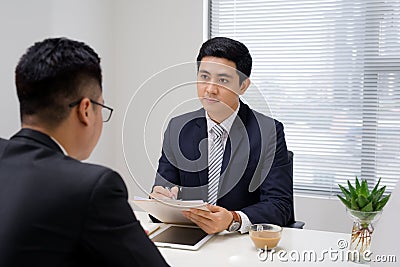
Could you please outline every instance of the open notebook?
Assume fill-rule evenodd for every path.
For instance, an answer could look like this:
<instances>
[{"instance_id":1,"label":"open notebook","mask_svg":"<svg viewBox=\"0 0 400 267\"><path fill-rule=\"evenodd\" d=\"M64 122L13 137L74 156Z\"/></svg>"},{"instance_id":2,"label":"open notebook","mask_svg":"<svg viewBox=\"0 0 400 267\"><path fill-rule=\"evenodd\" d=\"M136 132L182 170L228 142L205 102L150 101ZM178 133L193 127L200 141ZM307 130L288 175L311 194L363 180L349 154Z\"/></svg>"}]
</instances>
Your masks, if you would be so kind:
<instances>
[{"instance_id":1,"label":"open notebook","mask_svg":"<svg viewBox=\"0 0 400 267\"><path fill-rule=\"evenodd\" d=\"M187 210L191 208L195 208L200 209L207 211L206 204L203 200L192 200L188 201L180 200L165 200L147 199L135 197L133 203L156 218L164 223L175 224L194 224L189 220L183 216L182 211Z\"/></svg>"}]
</instances>

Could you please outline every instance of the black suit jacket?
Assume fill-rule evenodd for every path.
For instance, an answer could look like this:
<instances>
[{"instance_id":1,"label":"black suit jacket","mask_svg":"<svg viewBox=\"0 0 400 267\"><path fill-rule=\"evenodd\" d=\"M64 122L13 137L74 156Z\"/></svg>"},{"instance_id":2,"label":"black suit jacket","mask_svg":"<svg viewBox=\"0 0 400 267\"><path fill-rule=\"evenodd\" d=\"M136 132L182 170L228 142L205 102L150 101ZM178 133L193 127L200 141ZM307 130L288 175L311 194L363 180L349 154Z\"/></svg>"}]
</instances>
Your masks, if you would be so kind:
<instances>
[{"instance_id":1,"label":"black suit jacket","mask_svg":"<svg viewBox=\"0 0 400 267\"><path fill-rule=\"evenodd\" d=\"M230 131L225 150L222 166L217 205L221 206L229 210L242 211L247 215L252 223L272 223L284 226L294 222L293 200L292 164L289 158L284 136L283 125L279 122L250 109L247 105L241 102L239 111ZM170 122L165 132L162 152L154 185L170 186L178 185L182 186L180 197L184 199L202 199L207 201L208 161L207 123L204 108L173 118Z\"/></svg>"},{"instance_id":2,"label":"black suit jacket","mask_svg":"<svg viewBox=\"0 0 400 267\"><path fill-rule=\"evenodd\" d=\"M9 140L0 139L0 267L63 266L167 266L160 253L144 232L127 201L127 192L124 182L116 172L104 167L80 162L64 155L58 145L46 135L30 129L23 129Z\"/></svg>"}]
</instances>

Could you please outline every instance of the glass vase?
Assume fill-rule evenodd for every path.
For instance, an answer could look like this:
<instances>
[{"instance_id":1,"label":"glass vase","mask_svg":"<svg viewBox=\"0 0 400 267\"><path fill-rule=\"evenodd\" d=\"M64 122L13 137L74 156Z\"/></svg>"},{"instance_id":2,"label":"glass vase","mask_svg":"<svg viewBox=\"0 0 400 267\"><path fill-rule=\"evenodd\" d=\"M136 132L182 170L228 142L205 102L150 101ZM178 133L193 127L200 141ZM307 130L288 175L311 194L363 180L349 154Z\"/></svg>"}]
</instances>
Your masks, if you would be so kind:
<instances>
[{"instance_id":1,"label":"glass vase","mask_svg":"<svg viewBox=\"0 0 400 267\"><path fill-rule=\"evenodd\" d=\"M347 212L353 220L353 225L349 249L352 251L357 251L357 256L350 260L354 261L358 261L362 263L368 262L365 257L369 257L370 255L369 251L370 251L371 242L375 226L381 215L382 211L366 212L348 209L347 208Z\"/></svg>"}]
</instances>

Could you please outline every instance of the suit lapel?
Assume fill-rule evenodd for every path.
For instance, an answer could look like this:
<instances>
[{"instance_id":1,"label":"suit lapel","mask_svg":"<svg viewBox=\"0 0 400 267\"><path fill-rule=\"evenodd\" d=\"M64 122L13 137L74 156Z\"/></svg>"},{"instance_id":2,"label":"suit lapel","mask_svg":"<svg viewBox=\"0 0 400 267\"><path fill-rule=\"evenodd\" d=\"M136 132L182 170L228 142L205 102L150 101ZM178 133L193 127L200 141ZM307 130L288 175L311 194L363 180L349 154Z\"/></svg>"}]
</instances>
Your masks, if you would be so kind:
<instances>
[{"instance_id":1,"label":"suit lapel","mask_svg":"<svg viewBox=\"0 0 400 267\"><path fill-rule=\"evenodd\" d=\"M237 183L240 179L244 173L245 168L246 168L250 153L250 147L249 140L246 129L247 121L247 113L249 109L247 105L240 101L240 108L237 116L232 125L227 142L224 155L223 162L221 170L221 179L219 187L219 197L221 197L228 193Z\"/></svg>"},{"instance_id":2,"label":"suit lapel","mask_svg":"<svg viewBox=\"0 0 400 267\"><path fill-rule=\"evenodd\" d=\"M207 124L205 116L204 109L201 109L196 119L196 128L193 137L192 144L193 152L196 158L202 157L203 160L197 161L197 169L201 169L203 165L204 166L208 166L208 144L207 140L208 136L207 131ZM208 167L199 171L199 185L206 185L208 182ZM200 141L205 140L202 142Z\"/></svg>"},{"instance_id":3,"label":"suit lapel","mask_svg":"<svg viewBox=\"0 0 400 267\"><path fill-rule=\"evenodd\" d=\"M233 164L232 159L233 161L235 157L234 157L238 150L242 142L243 138L245 135L245 128L243 124L236 118L234 123L233 124L231 129L229 135L225 148L222 166L221 170L221 174L225 170L229 163ZM238 125L234 125L236 124L236 121Z\"/></svg>"},{"instance_id":4,"label":"suit lapel","mask_svg":"<svg viewBox=\"0 0 400 267\"><path fill-rule=\"evenodd\" d=\"M222 165L221 172L225 171L225 170L228 165L228 163L234 159L239 147L241 144L244 137L247 137L245 125L246 125L246 118L248 106L244 104L244 103L240 101L240 108L237 116L233 122L225 148L224 156ZM235 162L231 162L231 164L233 163Z\"/></svg>"}]
</instances>

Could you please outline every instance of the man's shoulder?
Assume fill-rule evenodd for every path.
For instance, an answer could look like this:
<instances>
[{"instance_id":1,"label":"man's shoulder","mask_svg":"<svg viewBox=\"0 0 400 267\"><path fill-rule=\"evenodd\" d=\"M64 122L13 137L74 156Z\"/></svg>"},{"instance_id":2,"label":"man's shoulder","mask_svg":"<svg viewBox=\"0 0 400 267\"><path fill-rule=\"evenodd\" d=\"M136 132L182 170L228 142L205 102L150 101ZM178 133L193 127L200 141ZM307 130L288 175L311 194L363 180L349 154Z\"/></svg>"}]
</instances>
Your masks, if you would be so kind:
<instances>
[{"instance_id":1,"label":"man's shoulder","mask_svg":"<svg viewBox=\"0 0 400 267\"><path fill-rule=\"evenodd\" d=\"M253 109L246 105L244 105L245 110L246 108L246 113L249 120L256 120L258 124L262 127L269 126L274 126L277 128L283 128L283 123L278 120L272 117L273 116L266 115Z\"/></svg>"},{"instance_id":2,"label":"man's shoulder","mask_svg":"<svg viewBox=\"0 0 400 267\"><path fill-rule=\"evenodd\" d=\"M188 123L196 122L199 119L205 119L205 112L203 108L200 108L200 109L182 114L174 117L170 120L170 125L175 125L173 126L180 125L184 125Z\"/></svg>"},{"instance_id":3,"label":"man's shoulder","mask_svg":"<svg viewBox=\"0 0 400 267\"><path fill-rule=\"evenodd\" d=\"M118 174L110 168L102 165L91 163L78 161L70 157L61 155L58 159L54 161L54 164L64 171L62 172L71 174L75 173L79 176L84 177L97 179L102 176L109 173L113 173L116 175Z\"/></svg>"},{"instance_id":4,"label":"man's shoulder","mask_svg":"<svg viewBox=\"0 0 400 267\"><path fill-rule=\"evenodd\" d=\"M60 151L44 146L45 147L35 147L35 154L42 156L38 156L44 162L40 164L41 169L45 168L47 172L58 173L59 177L64 177L70 181L74 180L80 181L84 180L89 183L95 183L101 177L109 173L115 173L113 170L105 166L88 162L83 162L64 154Z\"/></svg>"},{"instance_id":5,"label":"man's shoulder","mask_svg":"<svg viewBox=\"0 0 400 267\"><path fill-rule=\"evenodd\" d=\"M120 183L120 175L111 169L101 165L84 162L79 161L62 153L62 152L56 149L40 145L34 142L22 142L19 140L6 140L2 139L0 142L0 166L4 165L7 168L0 168L2 173L17 173L21 177L21 181L28 181L34 177L38 184L46 184L47 188L52 188L52 190L63 193L74 192L88 193L100 183L98 182L112 181L115 183ZM50 181L57 181L55 184Z\"/></svg>"},{"instance_id":6,"label":"man's shoulder","mask_svg":"<svg viewBox=\"0 0 400 267\"><path fill-rule=\"evenodd\" d=\"M6 143L8 141L0 137L0 146L4 146Z\"/></svg>"},{"instance_id":7,"label":"man's shoulder","mask_svg":"<svg viewBox=\"0 0 400 267\"><path fill-rule=\"evenodd\" d=\"M0 156L2 155L3 151L5 148L7 141L7 140L0 138Z\"/></svg>"},{"instance_id":8,"label":"man's shoulder","mask_svg":"<svg viewBox=\"0 0 400 267\"><path fill-rule=\"evenodd\" d=\"M48 160L47 164L53 164L54 166L45 170L42 168L35 171L38 173L43 173L43 171L47 171L46 178L49 179L54 175L58 176L59 184L60 186L64 186L71 192L77 191L86 194L93 191L95 188L119 185L120 188L125 187L125 184L120 174L108 167L102 165L86 162L82 162L58 153L58 155L53 158Z\"/></svg>"}]
</instances>

